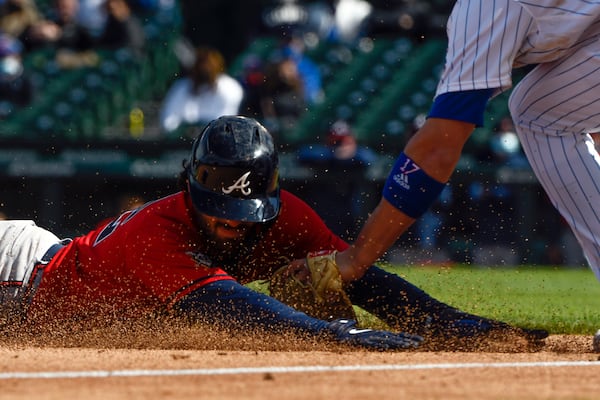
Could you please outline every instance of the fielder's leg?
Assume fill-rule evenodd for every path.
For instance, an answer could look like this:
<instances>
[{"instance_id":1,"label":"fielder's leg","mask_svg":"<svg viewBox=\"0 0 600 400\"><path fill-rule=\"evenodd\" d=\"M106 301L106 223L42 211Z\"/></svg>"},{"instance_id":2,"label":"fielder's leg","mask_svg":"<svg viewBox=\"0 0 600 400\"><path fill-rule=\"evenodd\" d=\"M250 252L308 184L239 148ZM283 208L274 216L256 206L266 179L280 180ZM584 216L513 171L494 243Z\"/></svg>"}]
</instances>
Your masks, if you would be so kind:
<instances>
[{"instance_id":1,"label":"fielder's leg","mask_svg":"<svg viewBox=\"0 0 600 400\"><path fill-rule=\"evenodd\" d=\"M540 65L526 76L513 91L509 103L516 129L529 162L542 186L554 205L572 229L582 248L584 255L596 276L600 281L600 156L589 133L600 130L600 101L596 93L600 88L600 41L593 40L577 50L569 57L553 63Z\"/></svg>"},{"instance_id":2,"label":"fielder's leg","mask_svg":"<svg viewBox=\"0 0 600 400\"><path fill-rule=\"evenodd\" d=\"M589 135L548 136L535 133L520 134L523 146L537 177L553 204L569 225L581 246L585 257L596 276L600 281L600 158Z\"/></svg>"}]
</instances>

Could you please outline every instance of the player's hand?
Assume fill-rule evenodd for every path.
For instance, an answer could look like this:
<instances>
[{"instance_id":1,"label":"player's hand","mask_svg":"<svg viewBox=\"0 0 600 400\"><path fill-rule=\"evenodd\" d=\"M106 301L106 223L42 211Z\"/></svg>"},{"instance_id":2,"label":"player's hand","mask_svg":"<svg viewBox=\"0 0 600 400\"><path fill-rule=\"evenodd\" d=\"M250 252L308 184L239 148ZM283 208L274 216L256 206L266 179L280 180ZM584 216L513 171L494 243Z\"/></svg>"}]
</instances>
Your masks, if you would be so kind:
<instances>
[{"instance_id":1,"label":"player's hand","mask_svg":"<svg viewBox=\"0 0 600 400\"><path fill-rule=\"evenodd\" d=\"M338 319L329 323L327 328L333 335L336 340L342 343L374 350L384 351L387 350L406 350L418 348L423 341L423 337L404 333L395 333L387 331L357 328L356 321L345 319Z\"/></svg>"},{"instance_id":2,"label":"player's hand","mask_svg":"<svg viewBox=\"0 0 600 400\"><path fill-rule=\"evenodd\" d=\"M356 316L353 306L344 289L342 280L335 262L335 251L326 251L322 252L310 252L304 260L296 260L274 272L269 281L269 290L272 297L310 316L327 321L341 318L355 320Z\"/></svg>"},{"instance_id":3,"label":"player's hand","mask_svg":"<svg viewBox=\"0 0 600 400\"><path fill-rule=\"evenodd\" d=\"M356 253L356 249L354 247L350 247L343 251L338 251L335 256L335 262L342 278L343 282L348 283L352 282L361 278L367 270L372 264L365 264L359 260L360 253Z\"/></svg>"},{"instance_id":4,"label":"player's hand","mask_svg":"<svg viewBox=\"0 0 600 400\"><path fill-rule=\"evenodd\" d=\"M309 268L307 264L306 258L301 259L297 259L291 262L286 268L282 270L282 278L288 280L293 276L300 282L306 285L310 285L311 281L311 274Z\"/></svg>"}]
</instances>

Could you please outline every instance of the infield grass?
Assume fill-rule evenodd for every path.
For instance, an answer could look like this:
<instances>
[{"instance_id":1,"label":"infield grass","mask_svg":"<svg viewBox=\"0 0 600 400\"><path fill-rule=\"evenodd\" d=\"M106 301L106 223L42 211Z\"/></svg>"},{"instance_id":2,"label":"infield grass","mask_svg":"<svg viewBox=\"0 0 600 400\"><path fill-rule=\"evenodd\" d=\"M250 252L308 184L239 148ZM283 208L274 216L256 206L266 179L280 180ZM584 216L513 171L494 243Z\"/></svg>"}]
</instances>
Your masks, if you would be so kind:
<instances>
[{"instance_id":1,"label":"infield grass","mask_svg":"<svg viewBox=\"0 0 600 400\"><path fill-rule=\"evenodd\" d=\"M490 267L456 266L449 267L437 266L410 267L381 264L386 270L396 273L424 290L434 297L463 310L525 327L543 328L554 334L594 334L600 327L600 283L589 269L584 268L530 267Z\"/></svg>"}]
</instances>

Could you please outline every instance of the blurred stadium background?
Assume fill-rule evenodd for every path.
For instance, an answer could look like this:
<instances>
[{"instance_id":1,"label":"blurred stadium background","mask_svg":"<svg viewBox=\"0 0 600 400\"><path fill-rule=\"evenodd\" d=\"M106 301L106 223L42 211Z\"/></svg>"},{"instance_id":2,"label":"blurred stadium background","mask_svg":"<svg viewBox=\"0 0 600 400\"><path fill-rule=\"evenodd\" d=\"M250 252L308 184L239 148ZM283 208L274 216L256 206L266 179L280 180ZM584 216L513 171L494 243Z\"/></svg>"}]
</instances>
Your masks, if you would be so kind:
<instances>
[{"instance_id":1,"label":"blurred stadium background","mask_svg":"<svg viewBox=\"0 0 600 400\"><path fill-rule=\"evenodd\" d=\"M0 101L0 211L9 219L31 219L63 236L74 236L91 228L101 220L121 211L123 201L137 197L149 200L176 191L176 177L189 150L194 127L183 127L176 135L161 135L157 120L157 109L170 84L181 75L181 61L177 54L182 42L216 47L224 54L230 75L242 80L249 60L266 60L274 53L289 25L299 27L307 56L317 64L322 77L323 96L289 126L280 125L275 135L280 149L282 186L308 200L337 232L350 240L379 199L381 185L394 159L430 105L445 52L445 22L451 1L371 1L372 11L359 37L352 40L332 40L321 33L322 21L309 19L315 9L335 6L336 1L216 0L177 0L161 11L142 16L148 43L146 56L138 60L126 50L100 51L98 65L65 70L58 68L47 50L33 51L23 59L39 94L34 103L19 110L6 101ZM564 223L548 202L526 163L512 163L492 157L500 122L507 117L506 93L491 101L484 126L478 129L470 140L447 193L425 219L401 239L389 259L402 262L452 261L482 264L547 264L582 265L581 255ZM351 125L358 144L376 153L376 159L366 168L327 168L299 163L297 153L302 146L322 143L336 120L345 120ZM48 5L50 0L36 1L40 9ZM342 198L347 208L334 201Z\"/></svg>"}]
</instances>

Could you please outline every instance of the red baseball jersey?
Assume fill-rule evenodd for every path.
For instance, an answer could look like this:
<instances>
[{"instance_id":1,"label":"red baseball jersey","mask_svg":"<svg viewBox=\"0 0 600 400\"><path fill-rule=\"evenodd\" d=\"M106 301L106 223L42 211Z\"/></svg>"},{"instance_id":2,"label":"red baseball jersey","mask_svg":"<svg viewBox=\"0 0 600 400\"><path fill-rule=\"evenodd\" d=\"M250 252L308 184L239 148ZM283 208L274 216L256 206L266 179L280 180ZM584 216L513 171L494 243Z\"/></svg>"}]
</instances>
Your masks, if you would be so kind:
<instances>
[{"instance_id":1,"label":"red baseball jersey","mask_svg":"<svg viewBox=\"0 0 600 400\"><path fill-rule=\"evenodd\" d=\"M124 317L138 316L146 312L167 308L192 291L217 280L235 279L242 283L268 278L274 270L294 259L303 258L308 252L326 249L345 249L348 245L328 229L318 215L304 202L288 192L281 190L281 211L274 222L242 246L246 249L229 255L227 265L216 262L210 238L196 224L189 194L181 192L150 202L139 208L125 213L83 236L75 238L73 242L59 252L45 268L43 277L29 310L29 316L34 320L74 318L101 317L107 313Z\"/></svg>"}]
</instances>

